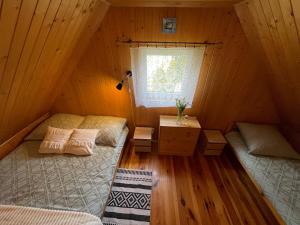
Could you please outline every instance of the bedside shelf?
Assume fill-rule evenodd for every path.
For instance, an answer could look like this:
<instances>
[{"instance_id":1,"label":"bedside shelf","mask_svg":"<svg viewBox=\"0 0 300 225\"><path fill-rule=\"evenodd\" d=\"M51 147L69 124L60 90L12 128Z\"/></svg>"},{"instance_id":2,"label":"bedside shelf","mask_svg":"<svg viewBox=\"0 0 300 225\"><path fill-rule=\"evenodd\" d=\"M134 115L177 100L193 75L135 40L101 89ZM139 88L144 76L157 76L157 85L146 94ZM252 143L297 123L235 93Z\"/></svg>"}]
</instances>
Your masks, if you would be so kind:
<instances>
[{"instance_id":1,"label":"bedside shelf","mask_svg":"<svg viewBox=\"0 0 300 225\"><path fill-rule=\"evenodd\" d=\"M134 148L136 152L151 152L152 144L152 135L154 131L154 129L149 127L136 127L135 130L133 140L134 138Z\"/></svg>"},{"instance_id":2,"label":"bedside shelf","mask_svg":"<svg viewBox=\"0 0 300 225\"><path fill-rule=\"evenodd\" d=\"M225 146L227 143L227 141L219 130L205 130L204 129L205 145L204 155L221 155Z\"/></svg>"}]
</instances>

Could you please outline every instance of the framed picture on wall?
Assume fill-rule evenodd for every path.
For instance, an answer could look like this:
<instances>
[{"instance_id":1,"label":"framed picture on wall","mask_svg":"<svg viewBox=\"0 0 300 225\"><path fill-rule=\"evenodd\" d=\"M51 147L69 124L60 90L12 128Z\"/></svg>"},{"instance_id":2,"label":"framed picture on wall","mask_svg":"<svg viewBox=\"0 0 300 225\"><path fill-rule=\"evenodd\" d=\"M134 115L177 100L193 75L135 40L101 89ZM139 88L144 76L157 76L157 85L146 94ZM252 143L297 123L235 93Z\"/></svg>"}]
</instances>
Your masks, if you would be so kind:
<instances>
[{"instance_id":1,"label":"framed picture on wall","mask_svg":"<svg viewBox=\"0 0 300 225\"><path fill-rule=\"evenodd\" d=\"M170 33L168 34L176 33L176 18L163 18L163 23L162 32L165 33Z\"/></svg>"}]
</instances>

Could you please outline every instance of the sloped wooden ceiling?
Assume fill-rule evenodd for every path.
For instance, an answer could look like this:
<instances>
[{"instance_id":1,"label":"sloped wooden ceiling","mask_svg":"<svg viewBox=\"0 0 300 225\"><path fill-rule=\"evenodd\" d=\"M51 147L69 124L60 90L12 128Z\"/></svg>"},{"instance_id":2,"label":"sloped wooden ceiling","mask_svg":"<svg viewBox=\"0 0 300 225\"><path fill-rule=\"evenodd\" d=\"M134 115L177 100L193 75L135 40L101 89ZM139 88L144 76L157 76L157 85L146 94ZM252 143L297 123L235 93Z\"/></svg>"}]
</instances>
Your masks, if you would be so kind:
<instances>
[{"instance_id":1,"label":"sloped wooden ceiling","mask_svg":"<svg viewBox=\"0 0 300 225\"><path fill-rule=\"evenodd\" d=\"M222 7L231 6L235 3L239 2L241 0L183 0L179 1L175 0L126 0L108 0L111 4L112 6L125 7Z\"/></svg>"},{"instance_id":2,"label":"sloped wooden ceiling","mask_svg":"<svg viewBox=\"0 0 300 225\"><path fill-rule=\"evenodd\" d=\"M253 50L263 63L270 66L270 73L267 79L272 88L273 96L279 113L282 120L283 127L287 127L288 135L300 150L300 0L248 0L236 5L236 11Z\"/></svg>"},{"instance_id":3,"label":"sloped wooden ceiling","mask_svg":"<svg viewBox=\"0 0 300 225\"><path fill-rule=\"evenodd\" d=\"M58 90L56 87L63 82L64 79L76 64L79 57L85 46L89 43L89 39L98 27L109 5L101 0L1 0L0 3L0 144L8 138L50 109L52 99Z\"/></svg>"},{"instance_id":4,"label":"sloped wooden ceiling","mask_svg":"<svg viewBox=\"0 0 300 225\"><path fill-rule=\"evenodd\" d=\"M123 116L131 119L131 111L128 91L124 87L121 92L116 90L115 86L124 74L126 70L130 69L130 56L129 47L116 45L116 40L120 38L144 41L196 41L223 42L222 48L207 47L197 88L193 107L187 110L187 114L197 116L200 120L201 124L204 128L219 129L225 130L234 121L248 121L277 123L278 119L265 79L267 72L257 63L257 59L251 52L246 38L233 8L145 8L111 7L105 17L100 27L91 40L90 44L70 78L66 83L60 95L54 104L53 111L58 112ZM157 127L159 114L176 114L176 108L153 108L133 107L133 113L135 117L136 125ZM162 17L177 17L177 34L161 34Z\"/></svg>"}]
</instances>

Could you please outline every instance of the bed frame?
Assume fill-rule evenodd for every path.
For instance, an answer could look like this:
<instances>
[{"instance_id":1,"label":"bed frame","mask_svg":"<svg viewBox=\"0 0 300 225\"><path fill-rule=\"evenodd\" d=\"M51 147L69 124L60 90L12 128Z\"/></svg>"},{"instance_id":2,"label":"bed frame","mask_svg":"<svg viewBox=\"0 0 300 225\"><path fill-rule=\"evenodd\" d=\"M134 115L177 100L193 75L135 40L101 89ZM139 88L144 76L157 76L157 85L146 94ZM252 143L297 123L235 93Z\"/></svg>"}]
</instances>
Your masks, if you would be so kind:
<instances>
[{"instance_id":1,"label":"bed frame","mask_svg":"<svg viewBox=\"0 0 300 225\"><path fill-rule=\"evenodd\" d=\"M121 151L120 156L116 165L116 170L115 168L114 174L112 179L112 183L115 179L115 178L117 170L119 167L121 163L123 156L123 155L127 153L126 151L128 151L128 146L130 150L130 140L129 135L130 137L130 131L129 131L125 141L123 145L123 147ZM103 217L103 215L105 211L106 206L108 202L108 199L110 198L107 198L104 210L102 215L100 215L101 220ZM111 193L111 191L113 184L111 184L110 188L109 193Z\"/></svg>"},{"instance_id":2,"label":"bed frame","mask_svg":"<svg viewBox=\"0 0 300 225\"><path fill-rule=\"evenodd\" d=\"M50 113L47 113L45 114L36 120L31 123L27 126L18 132L13 136L9 139L0 145L0 159L4 158L4 157L12 151L23 141L24 137L28 134L36 127L42 122L47 119L50 115Z\"/></svg>"},{"instance_id":3,"label":"bed frame","mask_svg":"<svg viewBox=\"0 0 300 225\"><path fill-rule=\"evenodd\" d=\"M264 218L268 221L269 224L276 225L286 225L286 224L271 203L268 198L264 195L262 190L260 186L255 180L249 172L243 163L238 157L232 147L229 142L225 150L228 157L238 173L239 177L246 187L254 199L256 203L263 213Z\"/></svg>"}]
</instances>

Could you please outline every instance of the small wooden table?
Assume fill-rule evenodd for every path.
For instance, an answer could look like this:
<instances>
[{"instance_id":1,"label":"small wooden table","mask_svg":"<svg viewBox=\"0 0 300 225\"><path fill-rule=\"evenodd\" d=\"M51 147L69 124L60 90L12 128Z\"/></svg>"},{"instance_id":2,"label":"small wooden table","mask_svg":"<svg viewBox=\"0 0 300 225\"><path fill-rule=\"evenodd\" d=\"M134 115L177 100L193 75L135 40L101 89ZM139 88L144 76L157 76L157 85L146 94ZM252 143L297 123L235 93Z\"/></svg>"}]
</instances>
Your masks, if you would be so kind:
<instances>
[{"instance_id":1,"label":"small wooden table","mask_svg":"<svg viewBox=\"0 0 300 225\"><path fill-rule=\"evenodd\" d=\"M134 148L136 152L151 152L152 142L152 136L154 129L149 127L136 127L135 130L133 140L134 138Z\"/></svg>"},{"instance_id":2,"label":"small wooden table","mask_svg":"<svg viewBox=\"0 0 300 225\"><path fill-rule=\"evenodd\" d=\"M195 148L197 144L199 135L200 133L201 127L196 117L189 117L186 119L184 119L179 123L176 116L168 116L160 115L159 134L159 154L173 155L188 156L193 155Z\"/></svg>"},{"instance_id":3,"label":"small wooden table","mask_svg":"<svg viewBox=\"0 0 300 225\"><path fill-rule=\"evenodd\" d=\"M227 141L219 130L204 130L205 144L204 156L205 155L218 155L222 154L224 148L227 143Z\"/></svg>"}]
</instances>

